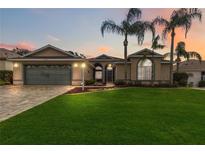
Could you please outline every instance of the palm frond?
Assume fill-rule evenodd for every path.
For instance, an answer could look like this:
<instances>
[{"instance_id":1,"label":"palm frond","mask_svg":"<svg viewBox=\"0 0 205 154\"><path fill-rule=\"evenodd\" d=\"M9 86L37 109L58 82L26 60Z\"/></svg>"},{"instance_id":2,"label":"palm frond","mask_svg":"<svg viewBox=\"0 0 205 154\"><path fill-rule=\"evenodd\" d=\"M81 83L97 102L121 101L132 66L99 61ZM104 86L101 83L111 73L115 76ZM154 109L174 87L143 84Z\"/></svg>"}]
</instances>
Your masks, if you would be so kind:
<instances>
[{"instance_id":1,"label":"palm frond","mask_svg":"<svg viewBox=\"0 0 205 154\"><path fill-rule=\"evenodd\" d=\"M168 21L162 17L159 16L157 17L153 20L153 24L156 25L161 25L167 27L169 27L169 21Z\"/></svg>"},{"instance_id":2,"label":"palm frond","mask_svg":"<svg viewBox=\"0 0 205 154\"><path fill-rule=\"evenodd\" d=\"M159 42L160 36L158 35L153 39L151 48L154 50L157 49L162 49L166 46L164 45L159 44Z\"/></svg>"},{"instance_id":3,"label":"palm frond","mask_svg":"<svg viewBox=\"0 0 205 154\"><path fill-rule=\"evenodd\" d=\"M147 21L137 21L130 26L130 30L131 34L137 35L136 36L138 40L138 44L141 45L142 45L144 40L145 32L150 31L152 34L153 39L155 36L155 29L152 23Z\"/></svg>"},{"instance_id":4,"label":"palm frond","mask_svg":"<svg viewBox=\"0 0 205 154\"><path fill-rule=\"evenodd\" d=\"M185 36L186 38L187 34L191 27L192 23L192 19L198 19L200 22L202 18L202 12L198 9L191 8L191 9L186 8L183 8L173 11L172 16L171 14L170 25L173 27L181 27L185 29Z\"/></svg>"},{"instance_id":5,"label":"palm frond","mask_svg":"<svg viewBox=\"0 0 205 154\"><path fill-rule=\"evenodd\" d=\"M142 14L141 10L137 8L131 8L129 9L126 19L128 23L129 21L129 23L134 21L135 17L137 19L139 19L141 18L141 14Z\"/></svg>"},{"instance_id":6,"label":"palm frond","mask_svg":"<svg viewBox=\"0 0 205 154\"><path fill-rule=\"evenodd\" d=\"M105 32L111 33L109 32L113 33L116 33L122 35L124 35L125 32L123 28L115 23L114 21L110 20L107 20L103 21L103 22L101 26L101 33L103 37Z\"/></svg>"},{"instance_id":7,"label":"palm frond","mask_svg":"<svg viewBox=\"0 0 205 154\"><path fill-rule=\"evenodd\" d=\"M187 52L187 53L189 57L189 58L193 58L197 59L201 62L202 61L202 57L201 56L198 52L192 51L191 52Z\"/></svg>"}]
</instances>

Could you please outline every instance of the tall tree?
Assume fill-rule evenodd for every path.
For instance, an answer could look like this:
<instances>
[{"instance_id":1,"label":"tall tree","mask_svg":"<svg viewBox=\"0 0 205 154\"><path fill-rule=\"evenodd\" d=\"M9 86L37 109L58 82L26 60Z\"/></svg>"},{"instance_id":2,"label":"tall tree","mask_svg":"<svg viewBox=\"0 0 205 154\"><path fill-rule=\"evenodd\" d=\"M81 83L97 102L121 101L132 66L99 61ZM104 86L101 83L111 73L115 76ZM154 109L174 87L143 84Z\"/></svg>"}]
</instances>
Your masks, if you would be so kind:
<instances>
[{"instance_id":1,"label":"tall tree","mask_svg":"<svg viewBox=\"0 0 205 154\"><path fill-rule=\"evenodd\" d=\"M151 45L152 51L152 61L155 62L153 61L154 57L153 59L154 53L154 51L158 49L162 49L166 46L159 43L160 37L158 34L155 38L154 36L154 39L152 41L152 47ZM152 83L154 79L154 66L152 63Z\"/></svg>"},{"instance_id":2,"label":"tall tree","mask_svg":"<svg viewBox=\"0 0 205 154\"><path fill-rule=\"evenodd\" d=\"M170 83L172 86L173 82L173 62L174 44L174 39L176 34L175 32L176 28L182 27L185 31L185 37L186 37L188 32L190 29L192 25L192 20L194 19L198 19L200 22L202 17L202 11L201 13L200 9L194 8L180 8L182 9L174 10L172 13L169 20L167 20L161 17L157 17L154 21L154 24L164 25L164 28L162 34L163 38L166 38L168 33L169 35L171 32L171 40L170 57Z\"/></svg>"},{"instance_id":3,"label":"tall tree","mask_svg":"<svg viewBox=\"0 0 205 154\"><path fill-rule=\"evenodd\" d=\"M27 49L22 49L17 47L13 49L13 51L22 56L23 56L29 53L30 51Z\"/></svg>"},{"instance_id":4,"label":"tall tree","mask_svg":"<svg viewBox=\"0 0 205 154\"><path fill-rule=\"evenodd\" d=\"M124 36L124 41L123 43L124 47L125 73L125 80L129 79L128 78L127 74L128 70L127 65L127 52L128 40L128 36L136 36L138 40L138 44L140 45L143 44L145 32L147 31L151 31L153 36L155 35L155 31L152 23L147 21L142 21L140 20L141 16L142 13L140 9L135 8L131 8L128 12L125 19L118 25L112 20L106 20L102 22L101 29L101 31L103 37L105 32L112 33L116 33L116 34Z\"/></svg>"},{"instance_id":5,"label":"tall tree","mask_svg":"<svg viewBox=\"0 0 205 154\"><path fill-rule=\"evenodd\" d=\"M188 61L192 58L197 59L201 62L202 58L200 54L194 51L187 51L185 47L185 42L181 42L183 41L179 42L178 41L175 51L174 56L176 56L176 59L175 59L177 66L176 64L177 68L177 72L179 72L179 65L182 60L180 59L183 58ZM165 57L170 55L170 53L166 53L165 56Z\"/></svg>"}]
</instances>

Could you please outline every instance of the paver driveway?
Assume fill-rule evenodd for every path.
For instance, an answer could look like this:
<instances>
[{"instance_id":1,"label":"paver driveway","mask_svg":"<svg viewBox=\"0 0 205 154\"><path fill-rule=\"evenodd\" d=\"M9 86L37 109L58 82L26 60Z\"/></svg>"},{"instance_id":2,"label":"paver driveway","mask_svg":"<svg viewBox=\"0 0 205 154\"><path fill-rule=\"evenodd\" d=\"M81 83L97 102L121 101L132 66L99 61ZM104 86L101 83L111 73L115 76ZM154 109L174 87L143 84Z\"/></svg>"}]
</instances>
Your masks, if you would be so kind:
<instances>
[{"instance_id":1,"label":"paver driveway","mask_svg":"<svg viewBox=\"0 0 205 154\"><path fill-rule=\"evenodd\" d=\"M19 86L0 86L0 121L2 121L18 114L33 107L42 103L43 103L48 100L64 93L73 88L74 87L68 86L57 86L51 85L47 86L43 85L39 86L40 85L26 85L22 86L18 85Z\"/></svg>"}]
</instances>

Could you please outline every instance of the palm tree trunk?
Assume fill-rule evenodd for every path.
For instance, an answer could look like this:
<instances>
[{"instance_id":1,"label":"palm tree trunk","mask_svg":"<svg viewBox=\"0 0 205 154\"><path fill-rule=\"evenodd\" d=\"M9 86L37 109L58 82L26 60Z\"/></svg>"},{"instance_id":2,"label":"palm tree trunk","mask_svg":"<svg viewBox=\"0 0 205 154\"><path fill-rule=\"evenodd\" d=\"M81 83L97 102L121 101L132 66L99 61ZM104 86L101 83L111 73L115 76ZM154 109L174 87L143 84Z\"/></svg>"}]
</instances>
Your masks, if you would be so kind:
<instances>
[{"instance_id":1,"label":"palm tree trunk","mask_svg":"<svg viewBox=\"0 0 205 154\"><path fill-rule=\"evenodd\" d=\"M179 54L177 54L177 74L179 71L179 61L180 63L179 58Z\"/></svg>"},{"instance_id":2,"label":"palm tree trunk","mask_svg":"<svg viewBox=\"0 0 205 154\"><path fill-rule=\"evenodd\" d=\"M173 85L173 59L174 45L175 30L173 27L171 34L171 44L170 59L170 85Z\"/></svg>"},{"instance_id":3,"label":"palm tree trunk","mask_svg":"<svg viewBox=\"0 0 205 154\"><path fill-rule=\"evenodd\" d=\"M151 85L154 86L154 57L153 59L154 55L154 49L152 49L152 74L151 81Z\"/></svg>"},{"instance_id":4,"label":"palm tree trunk","mask_svg":"<svg viewBox=\"0 0 205 154\"><path fill-rule=\"evenodd\" d=\"M124 58L125 62L123 63L125 63L125 67L124 71L125 75L124 73L125 79L126 82L127 80L127 69L128 71L127 66L127 49L128 43L127 38L127 34L125 34L124 47Z\"/></svg>"}]
</instances>

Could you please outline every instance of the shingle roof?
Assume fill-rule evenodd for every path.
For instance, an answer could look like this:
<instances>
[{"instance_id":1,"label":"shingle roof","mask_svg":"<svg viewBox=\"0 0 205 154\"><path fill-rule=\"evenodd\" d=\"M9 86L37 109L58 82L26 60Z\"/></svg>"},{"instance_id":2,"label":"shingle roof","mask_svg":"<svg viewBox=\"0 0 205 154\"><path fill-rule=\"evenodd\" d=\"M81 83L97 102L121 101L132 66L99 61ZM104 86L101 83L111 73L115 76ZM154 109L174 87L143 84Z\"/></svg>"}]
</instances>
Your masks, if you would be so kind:
<instances>
[{"instance_id":1,"label":"shingle roof","mask_svg":"<svg viewBox=\"0 0 205 154\"><path fill-rule=\"evenodd\" d=\"M197 60L188 60L190 61L185 61L180 63L179 67L179 71L185 71L183 72L190 71L205 71L205 61L201 61L201 63Z\"/></svg>"},{"instance_id":2,"label":"shingle roof","mask_svg":"<svg viewBox=\"0 0 205 154\"><path fill-rule=\"evenodd\" d=\"M21 57L21 56L14 52L4 48L0 48L0 59L2 60L6 60L8 58L14 58Z\"/></svg>"},{"instance_id":3,"label":"shingle roof","mask_svg":"<svg viewBox=\"0 0 205 154\"><path fill-rule=\"evenodd\" d=\"M139 51L135 52L134 53L129 55L128 58L135 57L141 57L145 55L148 56L154 55L152 56L156 57L162 57L164 56L150 49L146 48L143 49Z\"/></svg>"}]
</instances>

